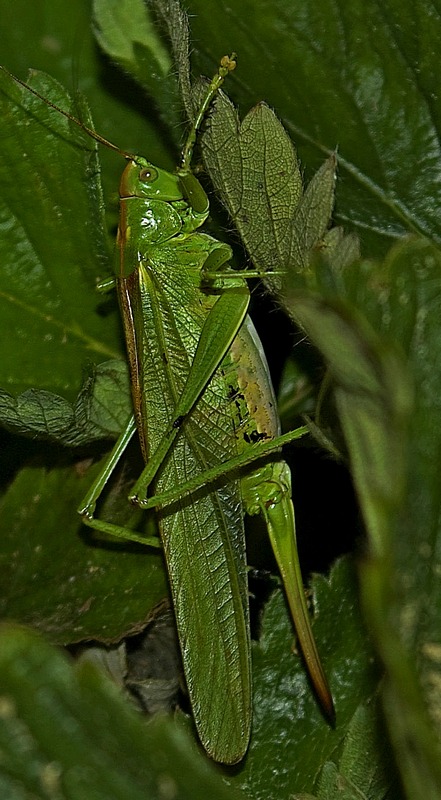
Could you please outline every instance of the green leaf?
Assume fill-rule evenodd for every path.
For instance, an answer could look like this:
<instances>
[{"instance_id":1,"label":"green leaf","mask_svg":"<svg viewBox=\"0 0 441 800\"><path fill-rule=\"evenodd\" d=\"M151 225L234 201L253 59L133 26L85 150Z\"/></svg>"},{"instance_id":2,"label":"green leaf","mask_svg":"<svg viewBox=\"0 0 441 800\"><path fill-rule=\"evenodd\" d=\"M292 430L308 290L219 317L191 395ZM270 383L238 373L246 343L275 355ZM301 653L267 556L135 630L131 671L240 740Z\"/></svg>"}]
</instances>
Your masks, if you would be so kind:
<instances>
[{"instance_id":1,"label":"green leaf","mask_svg":"<svg viewBox=\"0 0 441 800\"><path fill-rule=\"evenodd\" d=\"M141 45L152 54L152 63L162 75L167 75L172 66L170 57L159 36L158 32L149 16L148 8L142 3L137 0L113 0L95 0L94 5L95 35L98 42L111 56L122 64L127 64L129 69L137 69L141 58L136 58L135 49L136 45Z\"/></svg>"},{"instance_id":2,"label":"green leaf","mask_svg":"<svg viewBox=\"0 0 441 800\"><path fill-rule=\"evenodd\" d=\"M82 89L92 109L96 131L128 152L148 153L153 163L172 168L177 157L174 144L164 136L163 129L158 130L158 123L152 102L146 97L141 98L124 76L102 57L97 47L91 23L90 0L76 0L75 5L66 0L55 0L49 4L44 0L36 0L31 4L26 0L16 0L13 7L5 0L0 0L0 13L5 34L0 45L0 63L22 79L26 79L29 68L43 70L72 90ZM113 153L101 147L100 158L106 206L113 211L112 224L116 223L116 191L124 163Z\"/></svg>"},{"instance_id":3,"label":"green leaf","mask_svg":"<svg viewBox=\"0 0 441 800\"><path fill-rule=\"evenodd\" d=\"M281 592L275 592L264 611L259 642L254 645L253 660L254 695L253 728L250 749L243 765L232 781L255 800L288 800L295 793L314 791L323 763L332 760L351 734L359 704L375 695L378 683L378 674L372 662L372 651L362 622L356 597L354 564L344 558L333 566L329 581L317 576L312 582L314 613L313 628L334 695L337 719L335 729L324 719L313 696L300 658L292 652L292 625ZM363 747L371 746L373 751L370 771L383 762L382 753L375 750L373 742L381 726L378 708L370 722L370 739L363 742ZM389 780L394 777L388 768Z\"/></svg>"},{"instance_id":4,"label":"green leaf","mask_svg":"<svg viewBox=\"0 0 441 800\"><path fill-rule=\"evenodd\" d=\"M90 800L141 800L188 799L239 800L240 795L227 787L211 766L200 755L187 735L166 717L160 717L147 724L120 699L111 684L90 664L83 664L75 670L61 654L44 643L36 634L17 627L4 625L0 629L0 747L2 754L0 769L0 795L9 800L78 800L86 797Z\"/></svg>"},{"instance_id":5,"label":"green leaf","mask_svg":"<svg viewBox=\"0 0 441 800\"><path fill-rule=\"evenodd\" d=\"M352 459L351 464L354 477L364 508L365 519L370 528L371 542L375 552L382 553L381 540L389 523L389 515L402 502L404 487L404 443L403 434L411 412L412 392L405 370L396 351L378 337L354 309L340 298L324 299L316 294L300 294L290 296L293 315L325 357L335 384L334 396Z\"/></svg>"},{"instance_id":6,"label":"green leaf","mask_svg":"<svg viewBox=\"0 0 441 800\"><path fill-rule=\"evenodd\" d=\"M216 103L216 111L201 139L204 159L211 178L239 231L255 267L265 276L264 281L270 290L278 293L284 282L303 285L303 275L315 251L329 249L341 266L341 248L348 245L341 232L328 231L334 201L335 159L332 155L320 168L304 192L295 150L286 132L272 110L262 103L250 111L241 124L232 103L222 95ZM352 251L344 254L346 259L353 260L359 253L354 241Z\"/></svg>"},{"instance_id":7,"label":"green leaf","mask_svg":"<svg viewBox=\"0 0 441 800\"><path fill-rule=\"evenodd\" d=\"M4 351L1 367L1 385L14 392L29 386L69 394L78 391L83 363L94 356L101 360L118 355L118 343L115 328L105 316L97 314L97 306L102 302L94 291L94 279L110 272L95 144L88 137L57 112L49 108L39 99L0 72L0 97L3 127L0 170L3 187L0 210L3 223L0 243L1 271L1 323L4 331L15 331ZM35 76L30 79L34 89L55 103L71 110L64 90L49 78ZM69 213L60 213L59 209L70 209Z\"/></svg>"},{"instance_id":8,"label":"green leaf","mask_svg":"<svg viewBox=\"0 0 441 800\"><path fill-rule=\"evenodd\" d=\"M386 752L383 747L385 733L382 728L378 705L375 699L370 705L359 705L348 727L338 764L331 760L324 765L317 788L317 800L331 800L337 798L344 800L382 800L386 797L390 798L389 788L394 774L390 764L390 752Z\"/></svg>"},{"instance_id":9,"label":"green leaf","mask_svg":"<svg viewBox=\"0 0 441 800\"><path fill-rule=\"evenodd\" d=\"M1 501L2 543L0 558L0 581L1 617L33 626L43 632L54 642L65 644L90 639L106 642L118 641L130 633L136 633L143 629L153 608L167 595L167 584L161 551L96 538L82 527L76 509L100 467L99 462L92 469L87 461L71 467L29 468L20 471ZM128 488L124 482L115 498L110 495L106 511L116 519L128 505L126 498Z\"/></svg>"},{"instance_id":10,"label":"green leaf","mask_svg":"<svg viewBox=\"0 0 441 800\"><path fill-rule=\"evenodd\" d=\"M295 150L288 136L269 107L262 103L249 112L241 124L234 106L224 95L216 101L216 109L202 138L204 160L219 193L238 229L256 267L263 272L282 269L290 262L292 229L290 224L302 196L302 183ZM274 155L274 159L267 155L269 147ZM329 218L329 214L325 222L326 228Z\"/></svg>"},{"instance_id":11,"label":"green leaf","mask_svg":"<svg viewBox=\"0 0 441 800\"><path fill-rule=\"evenodd\" d=\"M174 127L179 126L181 105L176 81L172 73L172 60L155 24L148 6L140 0L94 0L93 13L95 36L103 51L148 90L155 103L163 121L172 134Z\"/></svg>"},{"instance_id":12,"label":"green leaf","mask_svg":"<svg viewBox=\"0 0 441 800\"><path fill-rule=\"evenodd\" d=\"M16 398L6 392L0 391L0 419L7 430L21 435L34 436L67 446L87 445L96 440L111 438L117 438L132 412L129 381L127 367L124 362L115 360L102 363L93 372L86 381L75 403L71 404L62 397L42 390L32 389L25 392Z\"/></svg>"},{"instance_id":13,"label":"green leaf","mask_svg":"<svg viewBox=\"0 0 441 800\"><path fill-rule=\"evenodd\" d=\"M433 366L438 363L439 336L441 252L426 240L409 240L394 247L383 265L365 261L339 273L323 263L316 272L314 294L291 294L292 312L324 355L335 383L334 396L350 456L351 466L369 538L370 558L361 565L363 600L380 654L386 664L385 703L388 721L406 788L412 798L437 797L441 786L439 763L439 667L440 613L438 481L440 468L441 432L439 372Z\"/></svg>"},{"instance_id":14,"label":"green leaf","mask_svg":"<svg viewBox=\"0 0 441 800\"><path fill-rule=\"evenodd\" d=\"M244 112L263 98L275 110L295 142L302 164L310 176L322 161L336 150L340 180L337 187L336 220L360 234L363 251L369 255L386 252L393 240L407 232L420 232L441 241L439 209L441 199L439 178L441 114L436 80L438 52L441 40L441 18L438 10L425 0L389 0L386 4L321 0L312 4L306 0L291 4L278 0L269 5L263 0L239 0L233 4L220 0L215 9L201 0L188 0L187 6L192 19L194 71L211 74L213 65L224 52L238 52L238 69L229 81L228 93Z\"/></svg>"}]
</instances>

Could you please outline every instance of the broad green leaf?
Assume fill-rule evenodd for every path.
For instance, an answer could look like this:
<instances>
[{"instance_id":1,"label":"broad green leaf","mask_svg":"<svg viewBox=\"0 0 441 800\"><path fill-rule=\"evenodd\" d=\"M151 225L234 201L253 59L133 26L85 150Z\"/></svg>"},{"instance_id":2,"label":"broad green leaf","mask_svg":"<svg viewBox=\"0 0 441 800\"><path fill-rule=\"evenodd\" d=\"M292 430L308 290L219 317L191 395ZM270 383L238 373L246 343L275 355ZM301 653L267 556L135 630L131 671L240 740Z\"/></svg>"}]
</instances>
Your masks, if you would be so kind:
<instances>
[{"instance_id":1,"label":"broad green leaf","mask_svg":"<svg viewBox=\"0 0 441 800\"><path fill-rule=\"evenodd\" d=\"M172 140L175 129L177 131L181 120L180 113L181 106L177 83L174 77L171 57L159 33L158 26L152 16L148 6L141 0L94 0L93 7L94 28L97 41L105 53L147 89L161 115L163 123L169 128Z\"/></svg>"},{"instance_id":2,"label":"broad green leaf","mask_svg":"<svg viewBox=\"0 0 441 800\"><path fill-rule=\"evenodd\" d=\"M384 750L383 744L385 735L377 702L375 698L369 705L360 705L349 724L338 763L333 760L324 764L317 788L317 800L375 800L395 797L397 788L392 794L389 787L396 779L391 761L391 753Z\"/></svg>"},{"instance_id":3,"label":"broad green leaf","mask_svg":"<svg viewBox=\"0 0 441 800\"><path fill-rule=\"evenodd\" d=\"M2 220L1 253L1 324L10 342L3 352L1 385L14 393L23 388L34 387L70 394L77 393L81 380L81 371L87 359L103 360L117 355L119 348L115 322L96 312L102 301L94 290L94 280L110 271L106 238L103 225L102 201L95 147L80 129L72 130L69 121L0 72L2 136L0 172L2 176L1 216ZM33 88L59 105L67 106L65 91L49 78L32 78Z\"/></svg>"},{"instance_id":4,"label":"broad green leaf","mask_svg":"<svg viewBox=\"0 0 441 800\"><path fill-rule=\"evenodd\" d=\"M4 35L0 43L0 63L26 81L29 69L42 70L58 80L72 91L79 89L84 92L92 110L96 131L128 152L148 153L151 162L171 167L175 164L175 151L172 139L166 140L158 125L153 102L147 97L140 97L124 75L101 56L94 37L89 0L76 0L74 5L68 0L34 0L31 5L27 0L16 0L13 6L6 0L0 0L0 14ZM124 163L113 153L101 147L100 157L106 207L113 208L113 222L116 221L116 198L118 183Z\"/></svg>"},{"instance_id":5,"label":"broad green leaf","mask_svg":"<svg viewBox=\"0 0 441 800\"><path fill-rule=\"evenodd\" d=\"M0 769L0 791L3 798L10 800L128 800L164 800L168 798L200 800L239 800L240 795L227 787L217 773L201 756L188 736L167 717L159 717L147 724L118 696L114 687L90 664L83 664L75 669L64 656L45 643L34 633L19 627L4 625L0 629L0 747L2 754Z\"/></svg>"},{"instance_id":6,"label":"broad green leaf","mask_svg":"<svg viewBox=\"0 0 441 800\"><path fill-rule=\"evenodd\" d=\"M336 222L359 233L364 254L385 253L394 239L407 232L419 232L441 241L439 209L441 199L439 182L441 109L437 81L437 56L441 41L441 18L439 10L425 0L389 0L386 4L321 0L312 4L306 0L288 4L282 0L269 4L263 0L239 0L233 4L221 0L214 9L202 0L188 0L187 7L192 18L193 57L194 71L209 74L220 55L233 50L238 53L238 70L229 82L228 93L244 112L263 99L274 109L295 142L303 166L310 176L327 155L337 152L339 180L336 199Z\"/></svg>"},{"instance_id":7,"label":"broad green leaf","mask_svg":"<svg viewBox=\"0 0 441 800\"><path fill-rule=\"evenodd\" d=\"M115 360L102 363L95 369L85 382L75 403L71 404L62 397L43 390L31 389L16 397L6 392L0 391L0 420L6 429L17 434L34 436L67 446L77 446L86 445L96 440L117 438L132 412L127 366L124 362Z\"/></svg>"},{"instance_id":8,"label":"broad green leaf","mask_svg":"<svg viewBox=\"0 0 441 800\"><path fill-rule=\"evenodd\" d=\"M440 612L438 488L441 446L440 392L438 364L439 342L441 253L426 240L411 240L396 246L383 264L365 262L339 273L322 264L314 278L315 293L291 296L292 312L324 355L335 384L334 395L349 453L352 470L367 528L370 557L361 567L363 600L379 650L386 666L385 702L390 730L407 790L412 798L436 797L441 790L439 709L439 668Z\"/></svg>"},{"instance_id":9,"label":"broad green leaf","mask_svg":"<svg viewBox=\"0 0 441 800\"><path fill-rule=\"evenodd\" d=\"M172 67L171 59L159 36L158 32L149 15L147 6L137 0L113 0L95 0L94 4L95 36L100 45L114 58L122 64L127 63L129 67L137 69L140 58L135 56L135 46L141 45L152 54L152 63L162 75L166 75Z\"/></svg>"},{"instance_id":10,"label":"broad green leaf","mask_svg":"<svg viewBox=\"0 0 441 800\"><path fill-rule=\"evenodd\" d=\"M120 641L125 635L142 631L154 606L167 595L167 585L161 552L150 548L96 538L88 529L82 528L76 509L82 496L97 473L99 463L92 468L87 462L67 467L54 465L51 470L34 467L21 470L1 500L2 529L0 563L0 602L2 619L11 619L38 628L54 642L63 644L92 639L107 642ZM126 510L128 486L123 482L122 486L116 485L108 498L105 510L117 521Z\"/></svg>"},{"instance_id":11,"label":"broad green leaf","mask_svg":"<svg viewBox=\"0 0 441 800\"><path fill-rule=\"evenodd\" d=\"M312 582L314 613L313 629L329 676L336 707L336 724L334 730L323 717L312 694L300 659L292 649L292 626L280 591L274 594L265 608L259 642L254 645L253 657L254 697L253 729L250 750L239 772L231 781L239 786L254 800L286 800L301 792L314 792L323 763L333 760L346 741L354 724L353 720L360 703L375 695L378 683L378 672L373 664L371 647L364 629L356 596L354 564L344 559L335 564L328 581L321 577L315 577ZM375 752L375 737L380 729L380 720L377 712L371 722L370 738L363 744L373 750L371 769L382 763L382 755Z\"/></svg>"},{"instance_id":12,"label":"broad green leaf","mask_svg":"<svg viewBox=\"0 0 441 800\"><path fill-rule=\"evenodd\" d=\"M284 269L289 262L291 249L292 227L290 223L298 206L302 193L302 183L295 150L288 136L269 107L262 104L251 110L240 125L235 106L223 95L216 103L216 109L202 138L204 158L211 176L216 180L216 186L257 268L263 272ZM275 154L274 160L266 158L269 147ZM262 222L267 218L269 222L268 229L262 229ZM323 227L327 228L329 213ZM274 221L280 222L277 228Z\"/></svg>"},{"instance_id":13,"label":"broad green leaf","mask_svg":"<svg viewBox=\"0 0 441 800\"><path fill-rule=\"evenodd\" d=\"M290 297L292 313L324 355L335 383L334 396L352 458L352 470L364 507L365 518L370 527L371 542L375 553L379 554L383 551L382 538L390 522L389 515L395 512L403 497L405 477L405 429L411 409L412 393L405 370L397 353L375 333L349 304L345 306L340 298L326 299L311 293Z\"/></svg>"},{"instance_id":14,"label":"broad green leaf","mask_svg":"<svg viewBox=\"0 0 441 800\"><path fill-rule=\"evenodd\" d=\"M204 160L211 177L239 231L256 269L263 274L265 283L273 292L277 292L286 280L303 284L303 274L315 252L329 249L341 266L341 248L345 247L344 259L353 260L358 256L358 248L354 240L348 253L348 239L328 229L334 201L335 159L332 155L318 171L304 191L295 149L286 132L272 110L262 103L250 111L241 123L233 105L224 95L216 102L216 110L202 138Z\"/></svg>"}]
</instances>

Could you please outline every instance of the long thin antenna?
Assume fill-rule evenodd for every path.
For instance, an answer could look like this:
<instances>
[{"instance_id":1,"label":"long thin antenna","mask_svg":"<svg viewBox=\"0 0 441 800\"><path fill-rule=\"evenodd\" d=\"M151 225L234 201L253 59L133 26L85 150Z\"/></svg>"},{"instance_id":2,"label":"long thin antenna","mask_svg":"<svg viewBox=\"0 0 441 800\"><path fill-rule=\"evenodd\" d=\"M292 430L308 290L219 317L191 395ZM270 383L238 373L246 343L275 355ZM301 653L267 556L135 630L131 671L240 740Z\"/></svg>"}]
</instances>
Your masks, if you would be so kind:
<instances>
[{"instance_id":1,"label":"long thin antenna","mask_svg":"<svg viewBox=\"0 0 441 800\"><path fill-rule=\"evenodd\" d=\"M17 77L7 70L4 66L0 65L0 69L10 77L14 81L29 91L47 105L77 125L90 136L99 143L117 152L125 158L129 160L133 160L136 158L133 154L127 153L86 125L75 117L46 98L30 86L24 81Z\"/></svg>"}]
</instances>

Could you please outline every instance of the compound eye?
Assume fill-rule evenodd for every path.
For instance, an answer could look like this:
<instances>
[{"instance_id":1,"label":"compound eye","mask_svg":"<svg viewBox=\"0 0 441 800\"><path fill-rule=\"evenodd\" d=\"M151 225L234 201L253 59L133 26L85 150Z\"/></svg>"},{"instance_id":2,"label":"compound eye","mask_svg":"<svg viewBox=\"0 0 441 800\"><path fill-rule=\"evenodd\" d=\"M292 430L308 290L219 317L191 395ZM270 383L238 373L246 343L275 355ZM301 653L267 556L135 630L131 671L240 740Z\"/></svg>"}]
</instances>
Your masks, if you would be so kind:
<instances>
[{"instance_id":1,"label":"compound eye","mask_svg":"<svg viewBox=\"0 0 441 800\"><path fill-rule=\"evenodd\" d=\"M152 182L158 178L158 172L152 167L145 167L140 170L139 175L139 180L145 182Z\"/></svg>"}]
</instances>

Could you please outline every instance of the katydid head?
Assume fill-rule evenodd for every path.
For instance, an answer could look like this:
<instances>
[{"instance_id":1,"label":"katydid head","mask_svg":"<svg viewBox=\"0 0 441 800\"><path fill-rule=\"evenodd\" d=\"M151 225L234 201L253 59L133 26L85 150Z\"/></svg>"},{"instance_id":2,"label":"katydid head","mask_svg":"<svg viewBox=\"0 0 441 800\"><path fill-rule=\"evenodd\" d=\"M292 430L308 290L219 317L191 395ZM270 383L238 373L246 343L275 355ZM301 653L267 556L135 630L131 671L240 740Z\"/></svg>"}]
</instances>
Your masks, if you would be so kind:
<instances>
[{"instance_id":1,"label":"katydid head","mask_svg":"<svg viewBox=\"0 0 441 800\"><path fill-rule=\"evenodd\" d=\"M100 144L118 153L128 161L120 182L120 199L137 198L147 200L153 200L173 204L173 214L179 214L182 232L190 232L196 229L206 220L209 210L209 203L206 193L196 177L192 174L190 165L197 134L208 108L219 90L225 78L236 66L235 55L223 56L216 74L208 85L207 90L192 125L183 150L180 165L175 174L159 169L142 157L134 155L121 149L110 141L106 139L71 114L46 98L26 83L1 66L0 67L7 75L46 104L78 126L87 134Z\"/></svg>"},{"instance_id":2,"label":"katydid head","mask_svg":"<svg viewBox=\"0 0 441 800\"><path fill-rule=\"evenodd\" d=\"M120 185L120 199L136 198L148 201L159 201L172 204L175 212L180 216L182 227L182 232L189 232L199 227L207 217L209 209L209 204L207 196L203 188L195 176L190 172L183 172L171 173L155 166L139 155L129 161L122 175Z\"/></svg>"},{"instance_id":3,"label":"katydid head","mask_svg":"<svg viewBox=\"0 0 441 800\"><path fill-rule=\"evenodd\" d=\"M120 186L120 198L127 198L136 197L140 198L161 200L171 202L183 201L184 197L178 176L161 169L148 162L145 158L136 156L129 161L121 177Z\"/></svg>"}]
</instances>

